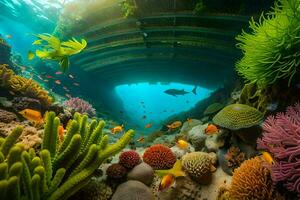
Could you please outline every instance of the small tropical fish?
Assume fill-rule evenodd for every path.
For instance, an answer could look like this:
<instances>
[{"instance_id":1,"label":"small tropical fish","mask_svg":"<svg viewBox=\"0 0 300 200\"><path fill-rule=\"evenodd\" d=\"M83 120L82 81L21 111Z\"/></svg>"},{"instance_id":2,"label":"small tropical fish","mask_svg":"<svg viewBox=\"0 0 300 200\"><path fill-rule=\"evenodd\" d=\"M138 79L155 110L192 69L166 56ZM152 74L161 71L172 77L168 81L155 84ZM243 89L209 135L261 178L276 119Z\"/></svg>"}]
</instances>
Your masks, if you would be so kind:
<instances>
[{"instance_id":1,"label":"small tropical fish","mask_svg":"<svg viewBox=\"0 0 300 200\"><path fill-rule=\"evenodd\" d=\"M31 44L34 45L40 45L42 42L42 40L36 40Z\"/></svg>"},{"instance_id":2,"label":"small tropical fish","mask_svg":"<svg viewBox=\"0 0 300 200\"><path fill-rule=\"evenodd\" d=\"M192 118L187 118L188 125L189 124L191 124L193 120Z\"/></svg>"},{"instance_id":3,"label":"small tropical fish","mask_svg":"<svg viewBox=\"0 0 300 200\"><path fill-rule=\"evenodd\" d=\"M74 86L79 86L79 83L73 83Z\"/></svg>"},{"instance_id":4,"label":"small tropical fish","mask_svg":"<svg viewBox=\"0 0 300 200\"><path fill-rule=\"evenodd\" d=\"M70 74L68 76L72 79L74 79L74 76Z\"/></svg>"},{"instance_id":5,"label":"small tropical fish","mask_svg":"<svg viewBox=\"0 0 300 200\"><path fill-rule=\"evenodd\" d=\"M147 117L148 116L144 115L143 114L142 119L146 119Z\"/></svg>"},{"instance_id":6,"label":"small tropical fish","mask_svg":"<svg viewBox=\"0 0 300 200\"><path fill-rule=\"evenodd\" d=\"M188 142L184 141L186 140L180 139L176 142L176 145L181 149L187 149L189 145Z\"/></svg>"},{"instance_id":7,"label":"small tropical fish","mask_svg":"<svg viewBox=\"0 0 300 200\"><path fill-rule=\"evenodd\" d=\"M219 130L215 125L211 124L209 124L205 130L205 132L207 135L211 135L219 132Z\"/></svg>"},{"instance_id":8,"label":"small tropical fish","mask_svg":"<svg viewBox=\"0 0 300 200\"><path fill-rule=\"evenodd\" d=\"M262 156L268 163L272 165L275 164L274 160L270 153L268 152L262 152Z\"/></svg>"},{"instance_id":9,"label":"small tropical fish","mask_svg":"<svg viewBox=\"0 0 300 200\"><path fill-rule=\"evenodd\" d=\"M63 86L64 91L65 90L67 90L69 89L65 86Z\"/></svg>"},{"instance_id":10,"label":"small tropical fish","mask_svg":"<svg viewBox=\"0 0 300 200\"><path fill-rule=\"evenodd\" d=\"M43 118L41 112L31 109L25 109L19 112L19 114L20 114L25 118L30 121L32 121L36 123L36 124L40 124L43 123Z\"/></svg>"},{"instance_id":11,"label":"small tropical fish","mask_svg":"<svg viewBox=\"0 0 300 200\"><path fill-rule=\"evenodd\" d=\"M118 125L120 126L115 126L115 127L111 129L111 133L114 134L116 134L123 131L124 130L124 126L122 125Z\"/></svg>"},{"instance_id":12,"label":"small tropical fish","mask_svg":"<svg viewBox=\"0 0 300 200\"><path fill-rule=\"evenodd\" d=\"M56 80L55 83L59 85L61 84L61 81L60 80Z\"/></svg>"},{"instance_id":13,"label":"small tropical fish","mask_svg":"<svg viewBox=\"0 0 300 200\"><path fill-rule=\"evenodd\" d=\"M43 80L43 79L40 75L36 76L41 80Z\"/></svg>"},{"instance_id":14,"label":"small tropical fish","mask_svg":"<svg viewBox=\"0 0 300 200\"><path fill-rule=\"evenodd\" d=\"M45 79L44 82L49 82L49 80Z\"/></svg>"},{"instance_id":15,"label":"small tropical fish","mask_svg":"<svg viewBox=\"0 0 300 200\"><path fill-rule=\"evenodd\" d=\"M53 76L48 75L44 76L49 79L54 77L51 77Z\"/></svg>"},{"instance_id":16,"label":"small tropical fish","mask_svg":"<svg viewBox=\"0 0 300 200\"><path fill-rule=\"evenodd\" d=\"M145 128L151 128L153 126L151 125L153 124L149 123L145 125Z\"/></svg>"},{"instance_id":17,"label":"small tropical fish","mask_svg":"<svg viewBox=\"0 0 300 200\"><path fill-rule=\"evenodd\" d=\"M8 39L12 38L12 35L8 34L4 37L6 37Z\"/></svg>"},{"instance_id":18,"label":"small tropical fish","mask_svg":"<svg viewBox=\"0 0 300 200\"><path fill-rule=\"evenodd\" d=\"M58 71L54 74L59 75L63 73L60 71Z\"/></svg>"},{"instance_id":19,"label":"small tropical fish","mask_svg":"<svg viewBox=\"0 0 300 200\"><path fill-rule=\"evenodd\" d=\"M28 51L28 59L31 60L35 57L34 53L32 51Z\"/></svg>"},{"instance_id":20,"label":"small tropical fish","mask_svg":"<svg viewBox=\"0 0 300 200\"><path fill-rule=\"evenodd\" d=\"M144 143L145 142L145 138L144 137L140 137L140 138L136 140L137 142Z\"/></svg>"},{"instance_id":21,"label":"small tropical fish","mask_svg":"<svg viewBox=\"0 0 300 200\"><path fill-rule=\"evenodd\" d=\"M173 130L174 129L178 128L182 126L182 122L180 121L176 121L174 122L171 124L167 125L168 129L169 127L169 131Z\"/></svg>"},{"instance_id":22,"label":"small tropical fish","mask_svg":"<svg viewBox=\"0 0 300 200\"><path fill-rule=\"evenodd\" d=\"M69 94L65 94L66 97L71 98L73 97Z\"/></svg>"},{"instance_id":23,"label":"small tropical fish","mask_svg":"<svg viewBox=\"0 0 300 200\"><path fill-rule=\"evenodd\" d=\"M164 176L163 177L159 185L159 191L163 190L170 187L175 181L174 176L172 174L168 174Z\"/></svg>"},{"instance_id":24,"label":"small tropical fish","mask_svg":"<svg viewBox=\"0 0 300 200\"><path fill-rule=\"evenodd\" d=\"M59 139L61 142L64 138L65 129L64 128L61 124L58 128L58 133Z\"/></svg>"}]
</instances>

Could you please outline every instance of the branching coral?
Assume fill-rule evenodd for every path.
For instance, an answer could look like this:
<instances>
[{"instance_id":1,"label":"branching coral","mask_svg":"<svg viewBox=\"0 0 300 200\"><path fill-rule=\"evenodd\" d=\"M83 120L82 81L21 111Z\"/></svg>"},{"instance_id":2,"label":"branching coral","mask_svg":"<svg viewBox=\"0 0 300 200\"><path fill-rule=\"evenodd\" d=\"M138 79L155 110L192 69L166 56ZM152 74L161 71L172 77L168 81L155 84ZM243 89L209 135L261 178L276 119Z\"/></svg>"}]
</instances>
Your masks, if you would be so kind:
<instances>
[{"instance_id":1,"label":"branching coral","mask_svg":"<svg viewBox=\"0 0 300 200\"><path fill-rule=\"evenodd\" d=\"M156 170L165 169L171 169L176 161L176 157L169 147L159 144L155 144L157 145L153 145L147 149L146 150L143 155L143 161L148 164L153 168Z\"/></svg>"},{"instance_id":2,"label":"branching coral","mask_svg":"<svg viewBox=\"0 0 300 200\"><path fill-rule=\"evenodd\" d=\"M129 130L114 144L108 144L108 136L102 134L102 129L105 123L101 121L92 120L89 124L87 121L87 116L76 113L73 120L68 123L66 135L62 143L58 143L58 127L60 122L53 112L49 112L46 116L46 123L44 131L44 136L41 150L38 155L32 148L28 151L23 150L19 145L14 144L22 132L22 128L17 128L5 139L0 139L0 193L1 199L15 199L50 200L67 199L86 184L87 184L94 172L100 165L104 161L109 157L117 153L127 145L133 136L133 131Z\"/></svg>"},{"instance_id":3,"label":"branching coral","mask_svg":"<svg viewBox=\"0 0 300 200\"><path fill-rule=\"evenodd\" d=\"M77 112L81 113L82 114L86 113L87 114L91 117L95 116L96 115L96 111L92 106L91 104L90 104L86 101L77 97L75 98L71 98L68 100L64 102L64 104L65 106L70 108Z\"/></svg>"},{"instance_id":4,"label":"branching coral","mask_svg":"<svg viewBox=\"0 0 300 200\"><path fill-rule=\"evenodd\" d=\"M47 91L42 88L39 84L31 79L28 79L14 74L14 72L6 67L5 65L0 65L0 78L1 76L0 83L1 85L9 90L27 97L32 97L30 98L38 99L42 105L47 107L48 106L53 103L53 99L49 96Z\"/></svg>"},{"instance_id":5,"label":"branching coral","mask_svg":"<svg viewBox=\"0 0 300 200\"><path fill-rule=\"evenodd\" d=\"M288 190L296 192L300 195L300 104L298 103L292 107L288 107L286 113L279 113L275 116L269 116L266 120L263 126L264 133L262 138L258 140L258 148L266 150L273 155L275 160L275 164L271 166L271 172L272 178L275 183L281 182Z\"/></svg>"},{"instance_id":6,"label":"branching coral","mask_svg":"<svg viewBox=\"0 0 300 200\"><path fill-rule=\"evenodd\" d=\"M253 199L262 200L270 200L277 199L274 196L274 190L272 181L270 175L270 170L263 165L264 161L259 157L255 157L244 162L240 167L235 170L233 174L231 186L229 190L230 199L234 200L238 200L242 199L249 200Z\"/></svg>"},{"instance_id":7,"label":"branching coral","mask_svg":"<svg viewBox=\"0 0 300 200\"><path fill-rule=\"evenodd\" d=\"M299 73L300 57L300 8L299 10L300 0L279 0L276 4L273 12L270 13L266 16L262 15L258 23L252 19L250 26L253 32L251 34L244 32L236 38L239 42L238 47L244 52L244 57L237 63L236 68L239 74L243 76L247 80L251 82L258 83L258 85L270 85L281 79L288 79L289 85L296 73Z\"/></svg>"}]
</instances>

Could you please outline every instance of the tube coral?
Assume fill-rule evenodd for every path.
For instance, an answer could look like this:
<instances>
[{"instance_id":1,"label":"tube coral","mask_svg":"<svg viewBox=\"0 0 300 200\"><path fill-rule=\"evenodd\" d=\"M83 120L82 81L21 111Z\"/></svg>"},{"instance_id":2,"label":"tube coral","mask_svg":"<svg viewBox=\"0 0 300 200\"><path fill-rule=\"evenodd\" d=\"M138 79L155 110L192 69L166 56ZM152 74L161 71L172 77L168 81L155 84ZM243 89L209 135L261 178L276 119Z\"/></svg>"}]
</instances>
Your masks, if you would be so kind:
<instances>
[{"instance_id":1,"label":"tube coral","mask_svg":"<svg viewBox=\"0 0 300 200\"><path fill-rule=\"evenodd\" d=\"M250 27L254 33L248 33L244 32L236 38L239 42L238 47L244 52L244 57L237 63L236 68L239 74L243 76L247 80L253 83L257 83L259 85L271 85L280 79L289 80L289 85L296 73L299 73L300 53L299 51L300 47L300 8L299 10L300 0L279 0L275 5L274 11L267 14L266 16L262 15L258 23L253 20L250 23Z\"/></svg>"},{"instance_id":2,"label":"tube coral","mask_svg":"<svg viewBox=\"0 0 300 200\"><path fill-rule=\"evenodd\" d=\"M269 116L264 123L263 128L264 132L262 138L258 140L258 149L263 149L269 152L273 155L275 160L275 164L271 166L271 172L272 180L276 183L280 182L290 191L296 192L300 195L300 104L298 103L294 106L288 107L285 113L279 113L275 116Z\"/></svg>"},{"instance_id":3,"label":"tube coral","mask_svg":"<svg viewBox=\"0 0 300 200\"><path fill-rule=\"evenodd\" d=\"M69 108L74 109L74 111L78 112L82 114L86 113L87 114L91 117L95 116L96 115L96 111L95 110L92 106L91 104L90 104L86 101L77 97L75 98L71 98L68 100L64 102L64 105Z\"/></svg>"}]
</instances>

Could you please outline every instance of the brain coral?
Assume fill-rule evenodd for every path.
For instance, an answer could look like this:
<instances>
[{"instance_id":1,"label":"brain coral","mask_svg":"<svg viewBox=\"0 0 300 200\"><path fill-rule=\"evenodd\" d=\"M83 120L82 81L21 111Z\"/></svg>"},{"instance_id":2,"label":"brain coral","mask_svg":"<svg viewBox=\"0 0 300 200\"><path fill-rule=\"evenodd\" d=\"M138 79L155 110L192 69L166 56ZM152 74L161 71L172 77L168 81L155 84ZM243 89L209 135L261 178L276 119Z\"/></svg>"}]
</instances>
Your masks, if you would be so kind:
<instances>
[{"instance_id":1,"label":"brain coral","mask_svg":"<svg viewBox=\"0 0 300 200\"><path fill-rule=\"evenodd\" d=\"M266 120L263 125L263 137L258 140L258 149L266 150L274 156L275 164L271 166L271 172L272 180L276 183L282 183L290 191L296 192L300 197L300 103L298 103L294 106L288 107L286 113L279 113L275 116L269 116Z\"/></svg>"},{"instance_id":2,"label":"brain coral","mask_svg":"<svg viewBox=\"0 0 300 200\"><path fill-rule=\"evenodd\" d=\"M147 149L146 150L143 155L143 161L148 164L153 168L156 170L165 169L171 169L176 161L176 157L169 147L159 144L155 144L157 145L153 145Z\"/></svg>"},{"instance_id":3,"label":"brain coral","mask_svg":"<svg viewBox=\"0 0 300 200\"><path fill-rule=\"evenodd\" d=\"M270 170L263 165L264 161L261 157L257 157L244 161L241 166L235 170L233 174L231 186L229 189L229 194L232 200L242 200L240 199L249 200L255 199L258 200L272 200L276 199L274 196L274 190L273 185L270 174Z\"/></svg>"},{"instance_id":4,"label":"brain coral","mask_svg":"<svg viewBox=\"0 0 300 200\"><path fill-rule=\"evenodd\" d=\"M126 151L121 153L119 157L119 164L120 164L125 167L129 169L131 169L137 165L140 164L141 160L141 159L138 153L132 150L128 151Z\"/></svg>"},{"instance_id":5,"label":"brain coral","mask_svg":"<svg viewBox=\"0 0 300 200\"><path fill-rule=\"evenodd\" d=\"M109 178L115 179L119 179L124 178L127 172L126 168L121 165L117 163L111 165L107 168L106 173Z\"/></svg>"},{"instance_id":6,"label":"brain coral","mask_svg":"<svg viewBox=\"0 0 300 200\"><path fill-rule=\"evenodd\" d=\"M214 166L212 164L212 160L211 156L207 153L203 152L194 152L186 154L182 158L182 165L183 167L194 180L198 182L203 184L207 184L210 180L211 176L213 170L215 170Z\"/></svg>"},{"instance_id":7,"label":"brain coral","mask_svg":"<svg viewBox=\"0 0 300 200\"><path fill-rule=\"evenodd\" d=\"M257 125L261 122L263 118L263 114L261 112L254 108L244 104L232 104L230 105L229 105L224 108L214 116L213 121L215 124L225 128L227 128L231 130L236 130L244 128L248 128Z\"/></svg>"}]
</instances>

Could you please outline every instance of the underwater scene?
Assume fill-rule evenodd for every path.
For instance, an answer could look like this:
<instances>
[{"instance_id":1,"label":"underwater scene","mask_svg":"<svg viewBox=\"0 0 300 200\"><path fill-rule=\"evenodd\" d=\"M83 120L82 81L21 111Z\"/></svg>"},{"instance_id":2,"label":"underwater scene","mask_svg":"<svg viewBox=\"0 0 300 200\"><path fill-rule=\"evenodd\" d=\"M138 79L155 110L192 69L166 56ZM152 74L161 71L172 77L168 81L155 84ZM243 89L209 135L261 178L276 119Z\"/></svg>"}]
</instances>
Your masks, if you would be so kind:
<instances>
[{"instance_id":1,"label":"underwater scene","mask_svg":"<svg viewBox=\"0 0 300 200\"><path fill-rule=\"evenodd\" d=\"M0 0L0 200L300 200L300 0Z\"/></svg>"}]
</instances>

